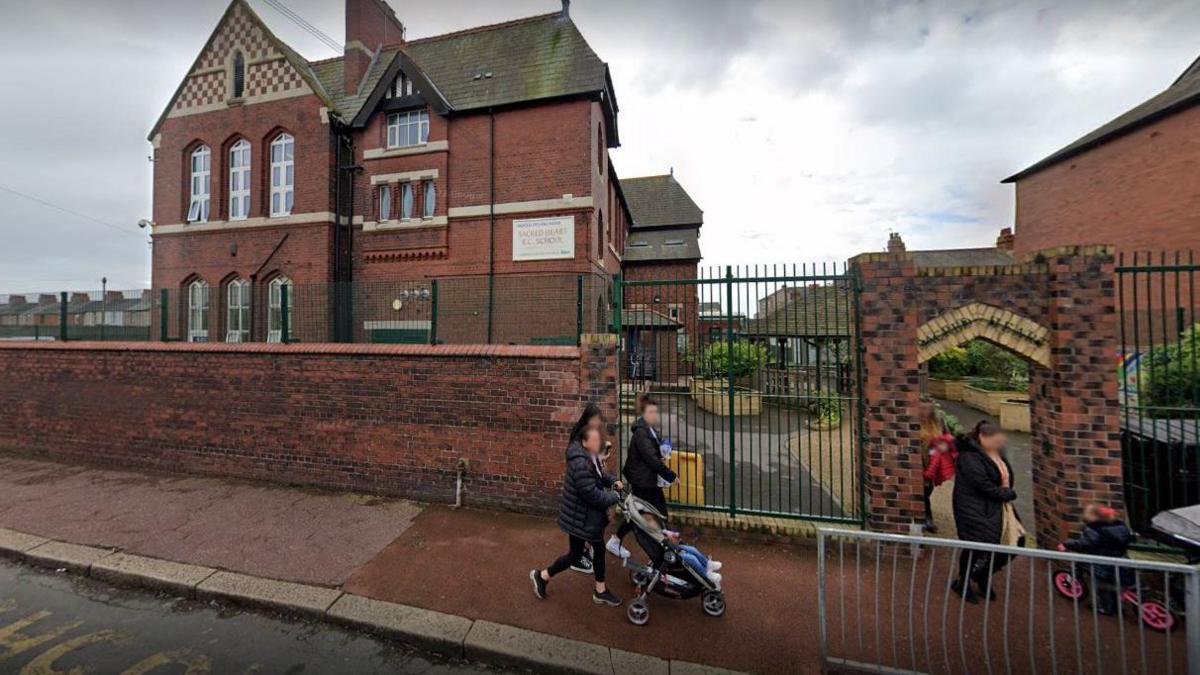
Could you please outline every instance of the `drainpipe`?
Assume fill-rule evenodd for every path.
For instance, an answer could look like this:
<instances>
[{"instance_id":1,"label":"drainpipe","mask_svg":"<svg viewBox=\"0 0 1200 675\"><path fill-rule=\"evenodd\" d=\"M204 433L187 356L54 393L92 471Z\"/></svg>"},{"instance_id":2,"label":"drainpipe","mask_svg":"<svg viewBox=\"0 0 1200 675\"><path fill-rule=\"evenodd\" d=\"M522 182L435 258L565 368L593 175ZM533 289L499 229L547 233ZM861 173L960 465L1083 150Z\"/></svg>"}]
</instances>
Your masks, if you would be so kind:
<instances>
[{"instance_id":1,"label":"drainpipe","mask_svg":"<svg viewBox=\"0 0 1200 675\"><path fill-rule=\"evenodd\" d=\"M494 110L489 107L489 254L487 326L487 343L491 344L493 340L494 279L495 269L495 197L495 123Z\"/></svg>"}]
</instances>

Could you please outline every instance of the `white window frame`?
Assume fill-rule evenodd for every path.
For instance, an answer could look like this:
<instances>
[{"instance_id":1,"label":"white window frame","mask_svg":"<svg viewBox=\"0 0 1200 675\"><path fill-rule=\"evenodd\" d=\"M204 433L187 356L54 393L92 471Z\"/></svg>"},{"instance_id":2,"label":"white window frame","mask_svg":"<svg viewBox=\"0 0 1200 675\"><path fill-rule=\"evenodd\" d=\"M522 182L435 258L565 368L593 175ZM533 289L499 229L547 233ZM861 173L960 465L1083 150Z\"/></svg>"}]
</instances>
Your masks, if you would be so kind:
<instances>
[{"instance_id":1,"label":"white window frame","mask_svg":"<svg viewBox=\"0 0 1200 675\"><path fill-rule=\"evenodd\" d=\"M388 98L397 98L413 94L412 82L403 72L399 72L389 87L388 94Z\"/></svg>"},{"instance_id":2,"label":"white window frame","mask_svg":"<svg viewBox=\"0 0 1200 675\"><path fill-rule=\"evenodd\" d=\"M414 198L415 198L413 186L411 182L405 182L401 184L400 204L400 216L401 220L410 220L413 218L414 206Z\"/></svg>"},{"instance_id":3,"label":"white window frame","mask_svg":"<svg viewBox=\"0 0 1200 675\"><path fill-rule=\"evenodd\" d=\"M250 286L247 281L239 278L231 281L227 287L226 300L226 332L225 341L233 343L249 342L250 318Z\"/></svg>"},{"instance_id":4,"label":"white window frame","mask_svg":"<svg viewBox=\"0 0 1200 675\"><path fill-rule=\"evenodd\" d=\"M205 144L193 150L189 158L190 177L189 192L189 207L187 217L187 223L202 223L208 221L210 212L211 188L211 149Z\"/></svg>"},{"instance_id":5,"label":"white window frame","mask_svg":"<svg viewBox=\"0 0 1200 675\"><path fill-rule=\"evenodd\" d=\"M275 217L281 217L290 215L294 206L294 186L295 182L294 169L294 137L287 133L281 133L271 142L270 159L270 216Z\"/></svg>"},{"instance_id":6,"label":"white window frame","mask_svg":"<svg viewBox=\"0 0 1200 675\"><path fill-rule=\"evenodd\" d=\"M434 181L429 180L425 183L423 199L423 218L429 219L434 217L436 210L437 193Z\"/></svg>"},{"instance_id":7,"label":"white window frame","mask_svg":"<svg viewBox=\"0 0 1200 675\"><path fill-rule=\"evenodd\" d=\"M282 341L282 298L281 287L285 285L288 287L288 310L289 338L292 338L292 329L294 325L294 314L295 300L294 285L290 279L281 276L274 279L268 284L268 342L278 343Z\"/></svg>"},{"instance_id":8,"label":"white window frame","mask_svg":"<svg viewBox=\"0 0 1200 675\"><path fill-rule=\"evenodd\" d=\"M246 139L240 139L230 148L229 165L229 220L245 220L249 215L251 191L250 185L251 171L251 145Z\"/></svg>"},{"instance_id":9,"label":"white window frame","mask_svg":"<svg viewBox=\"0 0 1200 675\"><path fill-rule=\"evenodd\" d=\"M210 307L209 298L209 284L202 280L194 280L188 287L188 342L208 342L209 312Z\"/></svg>"},{"instance_id":10,"label":"white window frame","mask_svg":"<svg viewBox=\"0 0 1200 675\"><path fill-rule=\"evenodd\" d=\"M379 220L383 223L392 219L392 190L390 184L384 184L379 187L379 192L378 196L379 202Z\"/></svg>"},{"instance_id":11,"label":"white window frame","mask_svg":"<svg viewBox=\"0 0 1200 675\"><path fill-rule=\"evenodd\" d=\"M429 133L429 112L423 109L389 114L387 118L387 148L394 148L410 147L427 144Z\"/></svg>"}]
</instances>

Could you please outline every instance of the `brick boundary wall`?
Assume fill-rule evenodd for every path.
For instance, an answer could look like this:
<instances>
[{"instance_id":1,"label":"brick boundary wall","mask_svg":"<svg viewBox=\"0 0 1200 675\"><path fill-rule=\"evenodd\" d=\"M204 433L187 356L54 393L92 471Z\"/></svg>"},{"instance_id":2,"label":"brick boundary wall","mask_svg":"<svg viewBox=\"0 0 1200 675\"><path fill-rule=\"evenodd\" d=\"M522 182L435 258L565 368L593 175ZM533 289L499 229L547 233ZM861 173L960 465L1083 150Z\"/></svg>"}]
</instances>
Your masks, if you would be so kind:
<instances>
[{"instance_id":1,"label":"brick boundary wall","mask_svg":"<svg viewBox=\"0 0 1200 675\"><path fill-rule=\"evenodd\" d=\"M921 461L918 421L915 416L920 396L920 361L970 337L981 337L1010 348L1030 362L1033 486L1017 484L1018 489L1032 489L1040 544L1052 545L1076 531L1081 508L1091 500L1122 508L1123 495L1116 369L1118 352L1114 292L1114 261L1110 247L1061 247L1030 254L1016 265L919 269L908 252L863 254L851 261L861 277L861 328L866 408L863 435L870 528L906 533L911 523L923 521Z\"/></svg>"},{"instance_id":2,"label":"brick boundary wall","mask_svg":"<svg viewBox=\"0 0 1200 675\"><path fill-rule=\"evenodd\" d=\"M470 505L540 513L552 512L558 501L567 432L587 401L595 400L616 419L616 344L614 336L586 336L583 347L372 345L315 344L0 343L0 451L116 466L196 473L374 493L430 501L453 502L458 460L467 459L464 499Z\"/></svg>"}]
</instances>

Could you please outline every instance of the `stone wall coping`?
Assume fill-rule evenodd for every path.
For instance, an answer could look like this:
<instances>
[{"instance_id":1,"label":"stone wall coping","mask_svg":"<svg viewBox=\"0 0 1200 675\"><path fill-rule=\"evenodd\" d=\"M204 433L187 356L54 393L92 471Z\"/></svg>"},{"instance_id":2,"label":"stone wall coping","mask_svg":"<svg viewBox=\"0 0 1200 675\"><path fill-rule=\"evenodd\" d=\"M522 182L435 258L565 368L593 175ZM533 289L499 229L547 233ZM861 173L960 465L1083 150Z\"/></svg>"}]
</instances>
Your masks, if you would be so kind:
<instances>
[{"instance_id":1,"label":"stone wall coping","mask_svg":"<svg viewBox=\"0 0 1200 675\"><path fill-rule=\"evenodd\" d=\"M55 341L9 342L0 341L0 350L16 351L142 352L254 354L360 356L381 356L435 358L529 358L575 360L580 358L580 348L572 346L484 345L451 345L308 343L290 344L266 343L196 343L174 342L59 342Z\"/></svg>"},{"instance_id":2,"label":"stone wall coping","mask_svg":"<svg viewBox=\"0 0 1200 675\"><path fill-rule=\"evenodd\" d=\"M1115 257L1115 246L1098 244L1096 245L1068 245L1049 248L1025 253L1011 265L979 266L940 268L918 267L918 272L925 276L970 276L991 275L1046 271L1045 262L1050 259L1079 256L1084 257ZM912 263L915 259L912 251L900 252L870 252L862 253L849 259L850 264L895 263Z\"/></svg>"}]
</instances>

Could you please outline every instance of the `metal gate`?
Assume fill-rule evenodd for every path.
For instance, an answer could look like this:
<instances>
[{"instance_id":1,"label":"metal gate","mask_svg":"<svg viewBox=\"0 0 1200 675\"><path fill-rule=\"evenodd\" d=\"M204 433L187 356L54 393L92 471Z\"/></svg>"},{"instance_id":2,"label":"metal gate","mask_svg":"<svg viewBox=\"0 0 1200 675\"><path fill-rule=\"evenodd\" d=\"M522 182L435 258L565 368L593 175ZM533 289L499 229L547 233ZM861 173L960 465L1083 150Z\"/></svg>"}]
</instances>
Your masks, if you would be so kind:
<instances>
[{"instance_id":1,"label":"metal gate","mask_svg":"<svg viewBox=\"0 0 1200 675\"><path fill-rule=\"evenodd\" d=\"M670 440L674 452L669 460L680 480L666 492L676 507L842 522L861 522L865 513L860 448L862 409L858 327L859 283L845 264L728 267L671 277L616 280L613 328L620 337L620 445L622 461L641 397L648 396L660 405L660 437Z\"/></svg>"},{"instance_id":2,"label":"metal gate","mask_svg":"<svg viewBox=\"0 0 1200 675\"><path fill-rule=\"evenodd\" d=\"M1136 254L1120 258L1116 272L1121 350L1119 372L1124 483L1126 503L1131 525L1140 530L1159 511L1200 503L1200 293L1200 267L1192 254Z\"/></svg>"}]
</instances>

